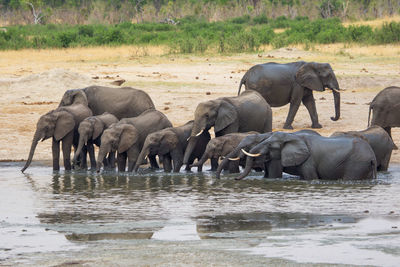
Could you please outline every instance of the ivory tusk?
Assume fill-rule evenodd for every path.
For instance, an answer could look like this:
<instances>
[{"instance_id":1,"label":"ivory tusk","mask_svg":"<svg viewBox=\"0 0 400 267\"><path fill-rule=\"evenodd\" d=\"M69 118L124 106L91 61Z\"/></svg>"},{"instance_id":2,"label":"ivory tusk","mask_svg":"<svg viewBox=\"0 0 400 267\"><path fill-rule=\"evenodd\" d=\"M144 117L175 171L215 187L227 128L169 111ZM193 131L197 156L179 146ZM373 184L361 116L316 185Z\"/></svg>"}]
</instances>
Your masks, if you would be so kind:
<instances>
[{"instance_id":1,"label":"ivory tusk","mask_svg":"<svg viewBox=\"0 0 400 267\"><path fill-rule=\"evenodd\" d=\"M233 158L227 158L231 161L235 161L240 160L240 157L237 157Z\"/></svg>"},{"instance_id":2,"label":"ivory tusk","mask_svg":"<svg viewBox=\"0 0 400 267\"><path fill-rule=\"evenodd\" d=\"M334 92L340 93L340 91L336 89L332 88L331 89L332 91L336 91Z\"/></svg>"},{"instance_id":3,"label":"ivory tusk","mask_svg":"<svg viewBox=\"0 0 400 267\"><path fill-rule=\"evenodd\" d=\"M246 155L252 157L257 157L261 155L260 153L254 154L248 152L243 149L240 150Z\"/></svg>"},{"instance_id":4,"label":"ivory tusk","mask_svg":"<svg viewBox=\"0 0 400 267\"><path fill-rule=\"evenodd\" d=\"M148 155L146 155L145 157L146 161L148 159Z\"/></svg>"},{"instance_id":5,"label":"ivory tusk","mask_svg":"<svg viewBox=\"0 0 400 267\"><path fill-rule=\"evenodd\" d=\"M203 133L204 129L200 131L196 136L196 137L201 135Z\"/></svg>"}]
</instances>

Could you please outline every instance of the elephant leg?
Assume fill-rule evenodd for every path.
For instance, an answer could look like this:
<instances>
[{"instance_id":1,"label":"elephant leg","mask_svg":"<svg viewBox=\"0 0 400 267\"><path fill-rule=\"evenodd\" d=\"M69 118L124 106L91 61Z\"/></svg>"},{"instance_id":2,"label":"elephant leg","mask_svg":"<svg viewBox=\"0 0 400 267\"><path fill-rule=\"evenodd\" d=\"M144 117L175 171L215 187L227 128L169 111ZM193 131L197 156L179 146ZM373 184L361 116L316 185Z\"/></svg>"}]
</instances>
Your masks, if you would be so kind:
<instances>
[{"instance_id":1,"label":"elephant leg","mask_svg":"<svg viewBox=\"0 0 400 267\"><path fill-rule=\"evenodd\" d=\"M111 169L114 169L115 167L115 162L116 164L115 159L115 152L110 152L108 157L109 159L109 164Z\"/></svg>"},{"instance_id":2,"label":"elephant leg","mask_svg":"<svg viewBox=\"0 0 400 267\"><path fill-rule=\"evenodd\" d=\"M118 171L121 172L125 172L126 168L126 164L127 156L126 152L122 152L124 153L118 153L117 157Z\"/></svg>"},{"instance_id":3,"label":"elephant leg","mask_svg":"<svg viewBox=\"0 0 400 267\"><path fill-rule=\"evenodd\" d=\"M218 167L218 158L211 158L211 171L216 171Z\"/></svg>"},{"instance_id":4,"label":"elephant leg","mask_svg":"<svg viewBox=\"0 0 400 267\"><path fill-rule=\"evenodd\" d=\"M63 154L64 166L65 170L70 171L71 169L71 151L73 139L73 132L69 132L62 140L62 148Z\"/></svg>"},{"instance_id":5,"label":"elephant leg","mask_svg":"<svg viewBox=\"0 0 400 267\"><path fill-rule=\"evenodd\" d=\"M384 129L389 135L392 139L393 140L392 136L391 135L391 126L386 126L388 127L384 127Z\"/></svg>"},{"instance_id":6,"label":"elephant leg","mask_svg":"<svg viewBox=\"0 0 400 267\"><path fill-rule=\"evenodd\" d=\"M380 162L378 166L377 171L387 171L388 169L389 164L391 156L391 151L389 154L388 152Z\"/></svg>"},{"instance_id":7,"label":"elephant leg","mask_svg":"<svg viewBox=\"0 0 400 267\"><path fill-rule=\"evenodd\" d=\"M230 161L228 165L229 165L229 173L238 173L240 172L239 167L239 161Z\"/></svg>"},{"instance_id":8,"label":"elephant leg","mask_svg":"<svg viewBox=\"0 0 400 267\"><path fill-rule=\"evenodd\" d=\"M312 91L306 89L304 95L302 99L303 104L304 104L308 111L312 122L312 128L322 128L322 126L318 121L318 116L315 103L315 99L314 99Z\"/></svg>"},{"instance_id":9,"label":"elephant leg","mask_svg":"<svg viewBox=\"0 0 400 267\"><path fill-rule=\"evenodd\" d=\"M282 178L283 168L280 160L272 160L265 164L266 173L268 174L268 178Z\"/></svg>"},{"instance_id":10,"label":"elephant leg","mask_svg":"<svg viewBox=\"0 0 400 267\"><path fill-rule=\"evenodd\" d=\"M56 141L53 137L52 144L52 150L53 166L53 170L55 171L59 171L60 167L59 164L60 150L59 141Z\"/></svg>"},{"instance_id":11,"label":"elephant leg","mask_svg":"<svg viewBox=\"0 0 400 267\"><path fill-rule=\"evenodd\" d=\"M152 169L159 169L159 166L157 162L156 157L155 155L150 155L148 156L150 163L150 165Z\"/></svg>"},{"instance_id":12,"label":"elephant leg","mask_svg":"<svg viewBox=\"0 0 400 267\"><path fill-rule=\"evenodd\" d=\"M172 169L171 156L166 154L167 155L163 155L163 167L165 172L171 172Z\"/></svg>"},{"instance_id":13,"label":"elephant leg","mask_svg":"<svg viewBox=\"0 0 400 267\"><path fill-rule=\"evenodd\" d=\"M88 147L86 146L85 145L82 149L82 151L80 155L79 154L80 158L80 163L79 165L81 169L86 169L87 167L87 161Z\"/></svg>"},{"instance_id":14,"label":"elephant leg","mask_svg":"<svg viewBox=\"0 0 400 267\"><path fill-rule=\"evenodd\" d=\"M301 101L302 97L301 96L296 94L292 96L292 100L290 102L290 106L288 115L286 119L286 121L283 127L285 129L293 129L292 124L295 116L299 108Z\"/></svg>"}]
</instances>

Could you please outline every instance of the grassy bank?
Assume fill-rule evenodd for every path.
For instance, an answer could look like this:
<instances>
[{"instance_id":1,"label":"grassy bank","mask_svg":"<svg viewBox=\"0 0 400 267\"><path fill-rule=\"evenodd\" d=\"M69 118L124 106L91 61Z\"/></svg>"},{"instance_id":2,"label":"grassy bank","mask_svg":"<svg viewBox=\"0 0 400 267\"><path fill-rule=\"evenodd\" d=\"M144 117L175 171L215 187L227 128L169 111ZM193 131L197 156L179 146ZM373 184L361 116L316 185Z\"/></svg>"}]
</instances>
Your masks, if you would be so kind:
<instances>
[{"instance_id":1,"label":"grassy bank","mask_svg":"<svg viewBox=\"0 0 400 267\"><path fill-rule=\"evenodd\" d=\"M297 44L304 44L308 46L315 44L350 43L368 44L370 45L400 43L400 22L389 22L377 27L372 27L368 25L350 25L346 26L338 19L318 19L312 21L305 17L298 17L290 20L283 16L276 19L270 19L265 16L252 17L244 16L221 22L207 22L190 17L180 20L177 25L154 23L143 23L139 24L125 23L110 25L93 24L89 25L29 25L5 27L0 33L0 50L15 50L29 48L37 49L52 48L134 45L144 46L149 45L155 46L159 45L168 46L171 53L202 53L210 50L222 53L227 52L241 52L256 51L263 45L271 45L275 48Z\"/></svg>"}]
</instances>

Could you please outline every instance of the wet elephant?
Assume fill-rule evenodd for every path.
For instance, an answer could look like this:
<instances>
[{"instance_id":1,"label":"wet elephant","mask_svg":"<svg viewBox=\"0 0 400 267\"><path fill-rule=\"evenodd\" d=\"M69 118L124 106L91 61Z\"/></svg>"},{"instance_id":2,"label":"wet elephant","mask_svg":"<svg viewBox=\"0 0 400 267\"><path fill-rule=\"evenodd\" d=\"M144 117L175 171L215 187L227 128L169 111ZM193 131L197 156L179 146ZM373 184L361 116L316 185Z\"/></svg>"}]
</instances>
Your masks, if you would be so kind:
<instances>
[{"instance_id":1,"label":"wet elephant","mask_svg":"<svg viewBox=\"0 0 400 267\"><path fill-rule=\"evenodd\" d=\"M150 134L147 136L140 154L135 166L134 171L138 170L139 166L147 155L158 155L162 157L164 171L170 172L173 167L173 172L179 172L183 164L183 158L193 126L193 121L190 121L183 125L178 127L166 128ZM208 131L204 131L197 139L196 145L190 157L185 170L190 170L190 165L196 159L200 159L204 152L207 144L210 139L210 135ZM198 166L198 171L202 171L202 164Z\"/></svg>"},{"instance_id":2,"label":"wet elephant","mask_svg":"<svg viewBox=\"0 0 400 267\"><path fill-rule=\"evenodd\" d=\"M203 131L207 131L212 127L214 127L215 135L217 137L236 132L243 132L256 131L262 133L272 131L272 112L270 107L260 94L254 91L249 90L244 92L240 95L235 97L224 97L200 103L197 107L194 114L194 123L189 142L184 155L184 164L187 164L190 156L197 142L197 138ZM216 170L217 164L212 164L212 170Z\"/></svg>"},{"instance_id":3,"label":"wet elephant","mask_svg":"<svg viewBox=\"0 0 400 267\"><path fill-rule=\"evenodd\" d=\"M113 124L103 132L101 139L101 144L98 155L97 162L97 171L100 171L102 163L106 155L111 152L118 151L118 156L117 160L119 171L125 171L126 165L126 159L128 159L128 171L132 172L135 165L146 138L149 134L172 126L172 124L164 114L156 110L147 110L137 117L121 119L118 123ZM159 168L155 158L155 157L148 157L153 168Z\"/></svg>"},{"instance_id":4,"label":"wet elephant","mask_svg":"<svg viewBox=\"0 0 400 267\"><path fill-rule=\"evenodd\" d=\"M104 130L108 128L112 124L118 122L118 119L110 113L106 112L104 114L89 117L80 122L78 129L79 137L79 142L73 160L74 164L77 164L79 154L82 158L82 167L86 169L86 153L81 153L86 144L86 149L89 155L90 160L92 169L96 169L96 162L94 152L94 144L100 147L101 141L101 136ZM115 153L111 153L109 160L113 161L109 163L107 158L103 163L108 163L104 164L111 167L114 165L114 157Z\"/></svg>"},{"instance_id":5,"label":"wet elephant","mask_svg":"<svg viewBox=\"0 0 400 267\"><path fill-rule=\"evenodd\" d=\"M369 179L376 178L376 160L374 152L368 142L361 138L350 136L326 137L304 134L297 134L281 132L274 132L270 137L254 147L249 152L243 151L247 155L246 166L252 163L252 158L262 156L267 156L274 163L272 177L282 177L282 172L299 176L304 179L329 179L333 180L338 179ZM236 179L243 179L246 175L245 172Z\"/></svg>"},{"instance_id":6,"label":"wet elephant","mask_svg":"<svg viewBox=\"0 0 400 267\"><path fill-rule=\"evenodd\" d=\"M58 171L60 168L59 164L60 156L60 142L62 142L62 147L64 166L65 170L71 170L71 160L70 155L72 146L76 147L78 144L78 129L79 123L89 116L93 115L87 104L87 100L85 96L83 96L72 105L64 107L59 107L56 109L51 111L44 115L42 115L37 123L36 130L32 142L27 162L21 171L24 172L29 166L33 158L34 153L39 140L43 141L49 138L52 138L52 152L53 170Z\"/></svg>"},{"instance_id":7,"label":"wet elephant","mask_svg":"<svg viewBox=\"0 0 400 267\"><path fill-rule=\"evenodd\" d=\"M234 150L245 137L252 135L259 134L253 131L252 132L240 133L233 133L214 138L207 144L205 151L199 161L191 165L191 167L201 166L209 159L213 159L217 161L219 158L227 156L230 152ZM239 161L230 161L228 169L230 173L235 173L239 172Z\"/></svg>"},{"instance_id":8,"label":"wet elephant","mask_svg":"<svg viewBox=\"0 0 400 267\"><path fill-rule=\"evenodd\" d=\"M340 118L340 100L339 85L335 75L330 65L326 63L306 62L301 61L282 64L272 62L253 66L245 74L241 80L239 87L239 94L244 83L246 90L254 90L260 93L264 97L271 107L279 107L290 103L289 112L283 127L285 129L293 129L292 124L301 102L305 105L310 115L312 123L312 128L321 128L318 118L313 91L323 91L327 88L331 89L334 97L335 113L335 117L330 118L335 121Z\"/></svg>"},{"instance_id":9,"label":"wet elephant","mask_svg":"<svg viewBox=\"0 0 400 267\"><path fill-rule=\"evenodd\" d=\"M59 106L67 106L72 104L82 98L86 98L89 106L93 113L93 115L100 115L106 112L111 113L119 119L125 118L136 117L146 110L155 108L154 104L149 95L144 91L128 87L120 87L116 88L100 86L91 86L81 89L72 89L65 92L60 102Z\"/></svg>"},{"instance_id":10,"label":"wet elephant","mask_svg":"<svg viewBox=\"0 0 400 267\"><path fill-rule=\"evenodd\" d=\"M364 138L370 145L375 154L376 159L377 163L377 171L387 171L389 164L392 152L395 147L394 143L389 135L382 127L378 126L373 126L361 131L336 132L330 136L336 136L347 135L359 137Z\"/></svg>"}]
</instances>

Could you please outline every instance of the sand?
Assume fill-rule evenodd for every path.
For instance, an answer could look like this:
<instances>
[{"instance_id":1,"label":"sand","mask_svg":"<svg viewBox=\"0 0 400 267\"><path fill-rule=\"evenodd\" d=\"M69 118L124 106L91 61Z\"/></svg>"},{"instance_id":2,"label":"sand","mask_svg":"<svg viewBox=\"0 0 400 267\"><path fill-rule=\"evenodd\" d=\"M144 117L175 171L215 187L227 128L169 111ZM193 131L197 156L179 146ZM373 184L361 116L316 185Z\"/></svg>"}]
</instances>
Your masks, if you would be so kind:
<instances>
[{"instance_id":1,"label":"sand","mask_svg":"<svg viewBox=\"0 0 400 267\"><path fill-rule=\"evenodd\" d=\"M283 63L301 60L331 63L341 87L341 119L336 122L329 120L334 114L333 96L330 91L314 93L320 122L324 127L317 132L327 136L336 131L361 130L367 128L368 104L379 91L386 87L394 85L400 86L400 46L381 46L361 47L345 44L314 46L308 52L301 47L285 48L274 50L267 46L257 53L226 55L207 54L203 55L171 55L166 47L147 47L141 48L130 46L120 47L78 48L59 50L29 50L0 52L0 114L1 118L0 137L0 161L13 161L26 160L37 121L41 115L56 108L65 90L93 85L117 86L110 84L116 80L125 79L123 86L130 86L144 90L150 95L158 109L166 114L176 127L192 119L194 110L199 102L224 96L236 96L241 77L253 65L272 61ZM293 123L295 130L309 128L312 122L307 111L302 104ZM281 130L288 112L289 105L273 109L273 130ZM51 159L51 140L39 143L33 160L47 161ZM396 144L400 146L400 130L394 128L392 134ZM392 162L400 162L400 151L393 151Z\"/></svg>"}]
</instances>

